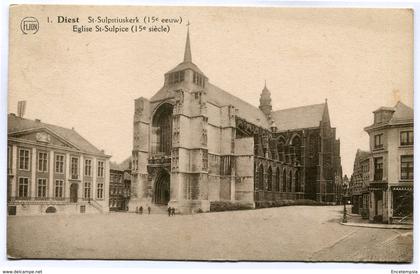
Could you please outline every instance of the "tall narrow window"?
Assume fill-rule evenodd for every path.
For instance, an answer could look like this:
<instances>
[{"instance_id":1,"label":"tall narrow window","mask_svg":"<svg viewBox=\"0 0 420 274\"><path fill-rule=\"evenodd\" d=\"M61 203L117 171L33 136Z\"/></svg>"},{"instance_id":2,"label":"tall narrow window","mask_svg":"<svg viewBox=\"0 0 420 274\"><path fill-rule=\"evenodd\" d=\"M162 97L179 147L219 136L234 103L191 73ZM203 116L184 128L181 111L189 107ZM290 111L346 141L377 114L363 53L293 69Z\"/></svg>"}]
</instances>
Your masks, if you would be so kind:
<instances>
[{"instance_id":1,"label":"tall narrow window","mask_svg":"<svg viewBox=\"0 0 420 274\"><path fill-rule=\"evenodd\" d=\"M382 148L383 146L383 134L378 134L374 136L374 148L379 149L377 148Z\"/></svg>"},{"instance_id":2,"label":"tall narrow window","mask_svg":"<svg viewBox=\"0 0 420 274\"><path fill-rule=\"evenodd\" d=\"M413 155L403 155L405 156L401 156L401 179L404 180L412 180L413 178Z\"/></svg>"},{"instance_id":3,"label":"tall narrow window","mask_svg":"<svg viewBox=\"0 0 420 274\"><path fill-rule=\"evenodd\" d=\"M97 186L97 198L99 199L103 199L103 183L98 183Z\"/></svg>"},{"instance_id":4,"label":"tall narrow window","mask_svg":"<svg viewBox=\"0 0 420 274\"><path fill-rule=\"evenodd\" d=\"M28 149L19 149L19 169L24 170L25 170L29 171L30 161L29 162L30 157L30 153Z\"/></svg>"},{"instance_id":5,"label":"tall narrow window","mask_svg":"<svg viewBox=\"0 0 420 274\"><path fill-rule=\"evenodd\" d=\"M414 141L413 136L413 131L402 131L400 134L400 145L402 146L413 145Z\"/></svg>"},{"instance_id":6,"label":"tall narrow window","mask_svg":"<svg viewBox=\"0 0 420 274\"><path fill-rule=\"evenodd\" d=\"M62 180L55 180L55 186L54 197L57 198L63 198L64 194L64 181Z\"/></svg>"},{"instance_id":7,"label":"tall narrow window","mask_svg":"<svg viewBox=\"0 0 420 274\"><path fill-rule=\"evenodd\" d=\"M293 177L292 171L290 171L289 174L288 183L289 181L288 188L288 192L292 192L293 191L292 187Z\"/></svg>"},{"instance_id":8,"label":"tall narrow window","mask_svg":"<svg viewBox=\"0 0 420 274\"><path fill-rule=\"evenodd\" d=\"M294 160L298 163L302 162L301 161L301 141L300 137L296 136L295 136L292 141L292 148L291 146L292 153L291 153Z\"/></svg>"},{"instance_id":9,"label":"tall narrow window","mask_svg":"<svg viewBox=\"0 0 420 274\"><path fill-rule=\"evenodd\" d=\"M374 164L375 168L374 173L374 180L382 180L383 176L383 158L381 157L379 157L374 159Z\"/></svg>"},{"instance_id":10,"label":"tall narrow window","mask_svg":"<svg viewBox=\"0 0 420 274\"><path fill-rule=\"evenodd\" d=\"M38 171L41 172L47 172L48 170L48 154L45 152L39 152L38 155Z\"/></svg>"},{"instance_id":11,"label":"tall narrow window","mask_svg":"<svg viewBox=\"0 0 420 274\"><path fill-rule=\"evenodd\" d=\"M287 192L287 176L285 168L283 171L283 178L282 182L283 186L283 192Z\"/></svg>"},{"instance_id":12,"label":"tall narrow window","mask_svg":"<svg viewBox=\"0 0 420 274\"><path fill-rule=\"evenodd\" d=\"M159 107L159 108L156 112L153 118L154 138L156 144L155 145L154 152L162 153L165 155L171 155L172 139L172 118L173 106L166 103Z\"/></svg>"},{"instance_id":13,"label":"tall narrow window","mask_svg":"<svg viewBox=\"0 0 420 274\"><path fill-rule=\"evenodd\" d=\"M102 161L98 161L98 169L97 176L100 177L104 177L104 162Z\"/></svg>"},{"instance_id":14,"label":"tall narrow window","mask_svg":"<svg viewBox=\"0 0 420 274\"><path fill-rule=\"evenodd\" d=\"M276 186L275 191L279 192L280 190L280 170L281 169L277 168L276 173L276 180L275 184Z\"/></svg>"},{"instance_id":15,"label":"tall narrow window","mask_svg":"<svg viewBox=\"0 0 420 274\"><path fill-rule=\"evenodd\" d=\"M294 179L295 179L295 192L299 192L301 191L300 188L300 172L298 171L296 171Z\"/></svg>"},{"instance_id":16,"label":"tall narrow window","mask_svg":"<svg viewBox=\"0 0 420 274\"><path fill-rule=\"evenodd\" d=\"M78 158L74 157L72 157L71 160L71 175L72 179L78 179Z\"/></svg>"},{"instance_id":17,"label":"tall narrow window","mask_svg":"<svg viewBox=\"0 0 420 274\"><path fill-rule=\"evenodd\" d=\"M11 174L12 172L12 147L8 146L8 154L7 152L8 159L7 164L8 174Z\"/></svg>"},{"instance_id":18,"label":"tall narrow window","mask_svg":"<svg viewBox=\"0 0 420 274\"><path fill-rule=\"evenodd\" d=\"M85 182L84 185L84 198L86 199L90 199L91 197L91 183L89 182Z\"/></svg>"},{"instance_id":19,"label":"tall narrow window","mask_svg":"<svg viewBox=\"0 0 420 274\"><path fill-rule=\"evenodd\" d=\"M21 198L27 198L29 193L28 191L29 185L29 179L25 177L20 177L19 180L18 193L18 197Z\"/></svg>"},{"instance_id":20,"label":"tall narrow window","mask_svg":"<svg viewBox=\"0 0 420 274\"><path fill-rule=\"evenodd\" d=\"M44 178L39 178L37 181L37 197L40 198L45 198L47 194L47 180Z\"/></svg>"},{"instance_id":21,"label":"tall narrow window","mask_svg":"<svg viewBox=\"0 0 420 274\"><path fill-rule=\"evenodd\" d=\"M259 190L265 190L264 185L264 171L262 163L259 168L258 181Z\"/></svg>"},{"instance_id":22,"label":"tall narrow window","mask_svg":"<svg viewBox=\"0 0 420 274\"><path fill-rule=\"evenodd\" d=\"M86 159L85 162L85 167L84 171L86 172L84 172L85 174L83 175L87 176L91 176L92 174L92 160L90 159Z\"/></svg>"},{"instance_id":23,"label":"tall narrow window","mask_svg":"<svg viewBox=\"0 0 420 274\"><path fill-rule=\"evenodd\" d=\"M58 173L64 173L64 155L58 154L56 154L55 157L55 172Z\"/></svg>"},{"instance_id":24,"label":"tall narrow window","mask_svg":"<svg viewBox=\"0 0 420 274\"><path fill-rule=\"evenodd\" d=\"M268 170L267 176L268 190L268 191L272 191L272 178L273 178L271 166L270 166Z\"/></svg>"}]
</instances>

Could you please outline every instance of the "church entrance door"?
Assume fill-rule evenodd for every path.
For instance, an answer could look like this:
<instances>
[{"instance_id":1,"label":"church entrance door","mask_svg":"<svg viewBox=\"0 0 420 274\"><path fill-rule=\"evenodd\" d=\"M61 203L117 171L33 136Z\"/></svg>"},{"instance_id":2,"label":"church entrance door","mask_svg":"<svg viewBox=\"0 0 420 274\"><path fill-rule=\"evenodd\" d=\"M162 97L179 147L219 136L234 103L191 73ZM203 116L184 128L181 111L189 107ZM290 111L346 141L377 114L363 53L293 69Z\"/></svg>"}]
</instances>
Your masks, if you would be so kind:
<instances>
[{"instance_id":1,"label":"church entrance door","mask_svg":"<svg viewBox=\"0 0 420 274\"><path fill-rule=\"evenodd\" d=\"M155 182L154 195L154 203L156 204L163 205L167 205L170 200L170 176L168 172L164 170L162 170L159 174Z\"/></svg>"},{"instance_id":2,"label":"church entrance door","mask_svg":"<svg viewBox=\"0 0 420 274\"><path fill-rule=\"evenodd\" d=\"M78 197L78 184L76 183L72 183L70 187L70 202L75 203L77 203Z\"/></svg>"}]
</instances>

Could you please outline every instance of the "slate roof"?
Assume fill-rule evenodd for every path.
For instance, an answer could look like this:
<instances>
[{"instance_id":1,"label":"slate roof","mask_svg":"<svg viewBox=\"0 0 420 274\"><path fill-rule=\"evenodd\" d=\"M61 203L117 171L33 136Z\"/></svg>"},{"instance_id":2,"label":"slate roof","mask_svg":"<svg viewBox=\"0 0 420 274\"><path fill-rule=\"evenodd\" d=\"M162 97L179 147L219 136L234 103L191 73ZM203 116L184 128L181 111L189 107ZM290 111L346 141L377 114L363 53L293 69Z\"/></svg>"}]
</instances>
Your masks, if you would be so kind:
<instances>
[{"instance_id":1,"label":"slate roof","mask_svg":"<svg viewBox=\"0 0 420 274\"><path fill-rule=\"evenodd\" d=\"M414 121L414 110L406 105L399 101L395 106L393 115L389 122L390 125Z\"/></svg>"},{"instance_id":2,"label":"slate roof","mask_svg":"<svg viewBox=\"0 0 420 274\"><path fill-rule=\"evenodd\" d=\"M266 117L262 111L258 108L235 96L208 82L207 87L207 101L213 103L219 106L233 105L239 111L235 114L239 117L244 119L249 122L261 127L268 129L269 128L269 124Z\"/></svg>"},{"instance_id":3,"label":"slate roof","mask_svg":"<svg viewBox=\"0 0 420 274\"><path fill-rule=\"evenodd\" d=\"M101 155L106 156L103 151L100 150L93 145L85 139L78 133L75 130L62 127L41 122L19 117L13 114L8 114L8 135L16 133L27 130L47 129L51 131L66 141L74 145L82 151L87 153Z\"/></svg>"},{"instance_id":4,"label":"slate roof","mask_svg":"<svg viewBox=\"0 0 420 274\"><path fill-rule=\"evenodd\" d=\"M203 75L205 74L198 68L198 66L191 62L183 62L177 65L177 66L166 73L166 74L171 73L177 71L182 71L188 69L190 69L194 71L198 72Z\"/></svg>"},{"instance_id":5,"label":"slate roof","mask_svg":"<svg viewBox=\"0 0 420 274\"><path fill-rule=\"evenodd\" d=\"M374 111L374 113L383 110L389 111L393 111L391 119L388 121L389 122L376 124L374 123L364 129L368 131L374 128L392 125L396 125L410 123L414 123L414 110L403 103L399 101L398 101L396 105L393 107L382 107Z\"/></svg>"},{"instance_id":6,"label":"slate roof","mask_svg":"<svg viewBox=\"0 0 420 274\"><path fill-rule=\"evenodd\" d=\"M279 131L296 129L316 127L319 127L321 119L322 121L323 115L326 106L325 102L321 104L317 104L298 107L280 110L274 111L272 113L272 117Z\"/></svg>"}]
</instances>

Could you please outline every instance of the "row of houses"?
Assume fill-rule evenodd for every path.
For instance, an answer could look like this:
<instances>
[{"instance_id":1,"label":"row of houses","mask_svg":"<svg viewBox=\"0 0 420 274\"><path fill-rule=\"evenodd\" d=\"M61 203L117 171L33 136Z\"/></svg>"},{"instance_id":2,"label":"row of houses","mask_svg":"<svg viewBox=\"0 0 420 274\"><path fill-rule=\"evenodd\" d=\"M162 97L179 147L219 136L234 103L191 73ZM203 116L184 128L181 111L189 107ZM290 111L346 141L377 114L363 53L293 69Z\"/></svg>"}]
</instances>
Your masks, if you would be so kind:
<instances>
[{"instance_id":1,"label":"row of houses","mask_svg":"<svg viewBox=\"0 0 420 274\"><path fill-rule=\"evenodd\" d=\"M8 115L7 191L8 215L26 215L56 213L66 214L83 213L102 213L111 210L127 210L126 206L130 195L130 166L115 165L111 167L110 156L90 143L74 130L41 122L39 119L31 120L12 113Z\"/></svg>"},{"instance_id":2,"label":"row of houses","mask_svg":"<svg viewBox=\"0 0 420 274\"><path fill-rule=\"evenodd\" d=\"M368 126L364 129L369 134L369 139L370 147L369 151L358 150L355 157L353 173L351 177L349 190L352 203L352 213L359 214L372 222L391 223L412 222L413 218L413 181L414 177L413 173L414 165L414 137L413 133L414 121L414 114L413 109L399 102L393 107L382 107L374 111L374 121L372 125Z\"/></svg>"}]
</instances>

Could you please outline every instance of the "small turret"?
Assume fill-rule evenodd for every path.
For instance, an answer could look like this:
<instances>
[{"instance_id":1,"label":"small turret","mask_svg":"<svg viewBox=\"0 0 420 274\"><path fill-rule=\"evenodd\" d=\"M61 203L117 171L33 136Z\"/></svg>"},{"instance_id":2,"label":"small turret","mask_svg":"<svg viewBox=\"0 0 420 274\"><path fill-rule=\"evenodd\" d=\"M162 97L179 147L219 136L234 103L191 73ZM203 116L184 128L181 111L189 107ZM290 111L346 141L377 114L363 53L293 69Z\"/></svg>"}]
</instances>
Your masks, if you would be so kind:
<instances>
[{"instance_id":1,"label":"small turret","mask_svg":"<svg viewBox=\"0 0 420 274\"><path fill-rule=\"evenodd\" d=\"M260 96L260 105L259 107L261 111L265 114L267 118L271 118L272 107L271 102L271 94L266 85L266 81L264 87Z\"/></svg>"}]
</instances>

